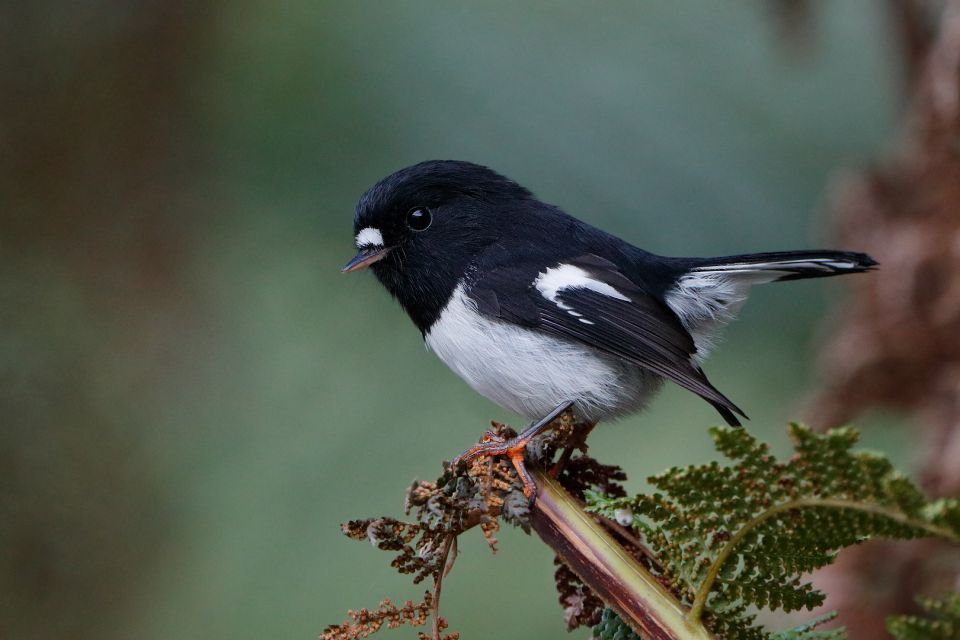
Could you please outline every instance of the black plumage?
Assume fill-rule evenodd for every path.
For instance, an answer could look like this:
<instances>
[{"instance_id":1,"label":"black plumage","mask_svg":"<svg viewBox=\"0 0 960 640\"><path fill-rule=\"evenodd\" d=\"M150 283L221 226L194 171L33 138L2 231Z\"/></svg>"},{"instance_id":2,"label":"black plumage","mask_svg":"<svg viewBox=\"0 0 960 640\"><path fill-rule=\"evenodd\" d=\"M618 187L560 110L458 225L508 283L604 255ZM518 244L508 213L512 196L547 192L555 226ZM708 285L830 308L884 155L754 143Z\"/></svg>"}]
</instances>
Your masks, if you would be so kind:
<instances>
[{"instance_id":1,"label":"black plumage","mask_svg":"<svg viewBox=\"0 0 960 640\"><path fill-rule=\"evenodd\" d=\"M509 408L540 406L528 396L537 391L537 380L514 379L524 395L513 400L496 380L486 380L483 367L463 358L483 359L490 351L491 376L502 375L512 340L527 340L532 334L508 330L509 325L543 337L545 350L569 344L596 354L617 381L642 379L626 375L634 368L668 379L706 399L732 425L743 412L710 383L700 366L703 346L696 341L730 318L751 284L861 272L877 264L866 254L834 251L796 251L707 258L673 258L653 255L536 199L527 189L485 167L458 161L429 161L398 171L371 188L359 201L354 224L361 253L348 266L350 270L369 263L377 277L398 300L435 351L475 388ZM577 392L576 371L570 371L562 381L542 390L547 403L554 395ZM611 407L611 415L626 413L642 405L641 398L624 398L622 407ZM594 388L607 382L582 380L584 399L602 395ZM483 332L464 331L462 322L483 323ZM610 389L613 405L630 390ZM479 344L487 334L501 336L487 344Z\"/></svg>"}]
</instances>

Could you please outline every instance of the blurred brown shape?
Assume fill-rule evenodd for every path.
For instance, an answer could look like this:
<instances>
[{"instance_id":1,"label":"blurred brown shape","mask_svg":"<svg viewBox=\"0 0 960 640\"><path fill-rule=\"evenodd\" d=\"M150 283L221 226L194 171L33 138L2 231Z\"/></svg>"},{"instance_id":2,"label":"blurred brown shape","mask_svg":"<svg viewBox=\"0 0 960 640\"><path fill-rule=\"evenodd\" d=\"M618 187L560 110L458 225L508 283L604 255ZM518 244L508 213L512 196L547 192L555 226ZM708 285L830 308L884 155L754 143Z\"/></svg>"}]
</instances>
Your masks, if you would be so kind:
<instances>
[{"instance_id":1,"label":"blurred brown shape","mask_svg":"<svg viewBox=\"0 0 960 640\"><path fill-rule=\"evenodd\" d=\"M833 198L838 244L872 254L882 265L876 274L855 280L849 305L824 348L821 363L821 386L810 411L810 422L822 428L843 424L876 407L909 414L916 428L922 484L934 496L960 496L960 2L954 1L941 14L939 29L913 85L904 132L890 156L876 166L839 179ZM960 551L931 540L905 545L873 543L845 552L838 564L822 572L817 582L830 596L826 607L838 609L854 640L884 637L883 617L889 614L914 611L913 596L960 586ZM904 52L906 56L925 47L916 42Z\"/></svg>"},{"instance_id":2,"label":"blurred brown shape","mask_svg":"<svg viewBox=\"0 0 960 640\"><path fill-rule=\"evenodd\" d=\"M787 49L806 52L809 47L815 27L815 12L809 0L774 0L768 3L763 3L764 7L769 10L781 42L786 45Z\"/></svg>"},{"instance_id":3,"label":"blurred brown shape","mask_svg":"<svg viewBox=\"0 0 960 640\"><path fill-rule=\"evenodd\" d=\"M146 407L164 372L173 366L195 309L178 266L184 262L183 225L191 218L187 184L192 158L182 147L189 134L189 89L194 70L190 55L206 21L198 13L204 3L97 1L79 4L48 0L0 5L0 96L0 295L0 416L0 548L0 635L6 638L129 638L128 617L159 567L169 533L169 517L155 456L149 455Z\"/></svg>"},{"instance_id":4,"label":"blurred brown shape","mask_svg":"<svg viewBox=\"0 0 960 640\"><path fill-rule=\"evenodd\" d=\"M896 38L903 64L903 72L908 84L912 85L919 75L936 32L936 17L942 9L943 0L886 0L886 13ZM761 3L770 13L779 40L788 53L808 54L817 29L818 5L811 0L768 0Z\"/></svg>"}]
</instances>

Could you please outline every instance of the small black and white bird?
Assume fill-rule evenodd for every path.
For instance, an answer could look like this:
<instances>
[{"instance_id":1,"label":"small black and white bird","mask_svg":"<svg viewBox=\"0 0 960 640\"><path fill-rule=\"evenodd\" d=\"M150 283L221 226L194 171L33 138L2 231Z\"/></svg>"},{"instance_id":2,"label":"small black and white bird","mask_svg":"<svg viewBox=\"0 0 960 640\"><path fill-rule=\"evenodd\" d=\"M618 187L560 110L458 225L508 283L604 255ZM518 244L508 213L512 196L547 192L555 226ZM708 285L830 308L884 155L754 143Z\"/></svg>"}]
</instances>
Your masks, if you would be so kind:
<instances>
[{"instance_id":1,"label":"small black and white bird","mask_svg":"<svg viewBox=\"0 0 960 640\"><path fill-rule=\"evenodd\" d=\"M368 190L357 204L354 227L357 255L342 268L347 273L368 267L408 313L430 349L475 390L502 407L532 419L540 419L570 402L584 422L592 423L640 411L666 379L694 392L715 407L728 424L737 425L744 412L710 383L701 367L719 330L734 318L754 284L864 272L877 264L867 254L838 251L794 251L707 258L679 258L654 255L587 224L534 197L527 189L486 167L462 161L426 161L395 172Z\"/></svg>"}]
</instances>

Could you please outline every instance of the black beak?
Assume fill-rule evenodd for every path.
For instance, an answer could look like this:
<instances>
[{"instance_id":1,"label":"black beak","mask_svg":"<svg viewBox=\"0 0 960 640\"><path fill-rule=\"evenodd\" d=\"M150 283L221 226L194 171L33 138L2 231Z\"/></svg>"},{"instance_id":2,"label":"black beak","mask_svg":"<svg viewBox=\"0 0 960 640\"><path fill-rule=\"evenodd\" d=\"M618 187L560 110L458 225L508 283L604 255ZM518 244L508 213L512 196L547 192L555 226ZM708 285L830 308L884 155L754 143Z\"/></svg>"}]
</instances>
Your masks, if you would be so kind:
<instances>
[{"instance_id":1,"label":"black beak","mask_svg":"<svg viewBox=\"0 0 960 640\"><path fill-rule=\"evenodd\" d=\"M361 249L356 256L346 263L342 268L342 273L347 273L362 270L374 263L382 259L391 251L393 247L372 247Z\"/></svg>"}]
</instances>

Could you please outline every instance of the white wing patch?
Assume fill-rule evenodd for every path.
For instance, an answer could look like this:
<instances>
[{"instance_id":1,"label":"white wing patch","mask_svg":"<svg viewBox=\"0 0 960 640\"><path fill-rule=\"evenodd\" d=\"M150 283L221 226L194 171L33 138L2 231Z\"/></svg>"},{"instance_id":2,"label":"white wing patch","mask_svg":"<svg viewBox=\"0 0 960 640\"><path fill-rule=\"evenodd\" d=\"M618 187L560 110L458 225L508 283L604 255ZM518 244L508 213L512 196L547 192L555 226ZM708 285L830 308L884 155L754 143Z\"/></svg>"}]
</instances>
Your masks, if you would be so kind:
<instances>
[{"instance_id":1,"label":"white wing patch","mask_svg":"<svg viewBox=\"0 0 960 640\"><path fill-rule=\"evenodd\" d=\"M355 239L357 248L361 248L369 246L383 246L384 242L381 231L379 229L372 227L367 227L358 232Z\"/></svg>"},{"instance_id":2,"label":"white wing patch","mask_svg":"<svg viewBox=\"0 0 960 640\"><path fill-rule=\"evenodd\" d=\"M582 268L568 264L561 264L557 266L549 268L539 274L533 284L543 296L571 315L578 318L581 323L588 324L594 324L593 322L582 317L580 313L558 299L559 292L565 289L574 288L585 288L607 296L627 302L632 302L629 298L625 296L608 284L593 278Z\"/></svg>"}]
</instances>

